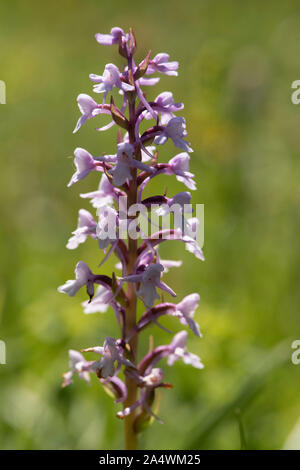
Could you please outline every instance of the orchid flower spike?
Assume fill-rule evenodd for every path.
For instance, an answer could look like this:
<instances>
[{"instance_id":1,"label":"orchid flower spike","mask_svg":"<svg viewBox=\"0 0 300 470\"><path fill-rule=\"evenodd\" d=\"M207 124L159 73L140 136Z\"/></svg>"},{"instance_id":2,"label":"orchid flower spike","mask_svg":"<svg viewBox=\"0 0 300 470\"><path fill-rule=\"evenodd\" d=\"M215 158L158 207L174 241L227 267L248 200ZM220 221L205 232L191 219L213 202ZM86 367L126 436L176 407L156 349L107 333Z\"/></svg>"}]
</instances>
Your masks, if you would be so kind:
<instances>
[{"instance_id":1,"label":"orchid flower spike","mask_svg":"<svg viewBox=\"0 0 300 470\"><path fill-rule=\"evenodd\" d=\"M88 240L95 245L95 262L98 270L113 254L117 259L116 269L121 269L121 276L98 274L81 260L75 266L75 279L68 280L57 289L72 298L84 287L89 297L82 304L84 314L107 313L106 320L110 319L110 309L114 313L120 333L117 339L104 335L99 345L77 351L69 349L69 370L63 374L63 387L71 385L75 375L89 384L92 377L112 396L115 403L121 403L124 407L116 413L118 417L125 420L126 449L136 448L139 433L155 420L162 422L156 414L158 390L172 388L171 384L165 383L163 369L156 366L163 358L172 366L178 359L200 370L204 367L199 357L187 350L187 331L180 331L162 345L155 345L156 337L150 343L149 351L141 358L138 337L151 324L162 328L167 335L173 334L166 326L158 321L163 315L165 320L175 317L181 325L190 329L198 338L202 337L195 315L200 299L198 292L187 295L177 303L164 298L167 294L176 298L176 292L161 279L172 268L181 266L181 260L161 259L159 246L179 240L196 258L204 260L203 252L197 241L201 223L193 214L190 191L196 189L195 176L190 171L190 155L193 151L186 139L186 119L176 114L184 109L183 103L175 101L171 91L163 91L150 101L143 87L156 85L160 79L155 74L178 76L178 62L170 60L169 53L160 53L152 56L151 51L143 58L136 59L137 42L132 28L127 33L118 27L113 27L108 34L97 33L94 37L99 44L108 46L115 45L124 63L120 68L112 63L105 65L102 75L90 74L94 92L103 96L101 104L84 92L76 97L80 115L73 132L75 133L91 119L103 114L110 116L110 121L95 130L102 131L117 128L115 148L96 157L80 146L74 150L75 171L67 186L72 185L96 172L100 177L95 190L80 194L81 198L89 201L96 214L83 208L79 209L77 226L68 241L67 248L73 251ZM188 189L171 196L167 189L161 194L142 195L145 189L149 190L154 177L159 176L173 176ZM169 140L182 151L166 161L160 161L159 149ZM149 218L154 215L165 216L174 213L173 227L162 227ZM158 231L149 235L142 222L150 222L151 227L156 225ZM145 305L145 311L137 318L139 299ZM115 91L121 96L120 109L112 96ZM97 355L91 361L84 356ZM162 223L166 222L172 217L163 217ZM186 212L193 215L186 218ZM106 321L100 328L105 329ZM109 94L110 102L106 103Z\"/></svg>"}]
</instances>

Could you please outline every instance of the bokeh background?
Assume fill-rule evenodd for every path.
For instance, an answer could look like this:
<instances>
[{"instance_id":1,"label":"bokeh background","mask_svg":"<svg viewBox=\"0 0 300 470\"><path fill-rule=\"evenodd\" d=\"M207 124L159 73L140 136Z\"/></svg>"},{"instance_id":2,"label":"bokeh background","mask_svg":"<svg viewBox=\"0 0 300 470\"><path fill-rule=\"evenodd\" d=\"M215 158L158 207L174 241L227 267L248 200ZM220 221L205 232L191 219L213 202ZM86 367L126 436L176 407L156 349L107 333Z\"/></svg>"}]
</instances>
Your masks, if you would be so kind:
<instances>
[{"instance_id":1,"label":"bokeh background","mask_svg":"<svg viewBox=\"0 0 300 470\"><path fill-rule=\"evenodd\" d=\"M112 26L134 27L138 42L138 57L142 59L150 47L154 54L164 51L180 62L179 78L163 77L157 86L147 91L150 99L166 89L174 92L175 101L184 101L189 137L194 150L190 164L198 185L193 202L205 203L205 263L198 261L178 244L163 247L161 254L164 258L183 259L183 268L171 270L164 279L177 291L179 299L191 292L200 292L201 300L196 316L203 333L202 340L189 336L188 348L202 357L205 367L201 372L178 363L172 368L165 367L166 379L174 384L173 390L164 390L159 413L165 424L154 423L141 439L142 448L155 449L267 449L300 448L300 410L299 389L300 367L291 363L291 341L300 338L299 311L300 106L291 104L291 83L299 78L300 6L298 1L223 1L203 0L138 2L82 0L42 2L13 0L0 2L1 78L7 84L7 105L0 105L1 197L1 241L0 338L7 344L7 364L0 367L0 449L115 449L123 446L122 423L114 417L116 409L95 378L90 387L78 379L69 389L61 389L61 374L68 369L67 350L102 344L104 336L117 334L113 313L84 316L80 303L86 297L82 291L73 300L56 292L57 286L73 276L74 265L81 258L95 269L102 256L91 239L75 252L64 249L70 233L75 227L79 207L89 209L88 202L79 199L79 193L95 189L98 183L96 174L67 190L66 185L73 171L72 152L80 145L95 154L114 152L116 129L103 133L94 132L95 122L91 121L74 136L72 132L79 115L75 99L80 92L93 93L87 74L92 72L101 74L107 61L121 64L116 48L98 46L92 35L97 32L109 32ZM155 328L144 334L141 345L146 350L148 333L154 333L156 344L170 342L170 335ZM166 161L178 152L168 143L160 153L161 161ZM168 177L169 195L183 188ZM167 183L163 179L152 185L153 190L162 191ZM104 269L109 273L116 262L112 258ZM168 323L177 332L178 322Z\"/></svg>"}]
</instances>

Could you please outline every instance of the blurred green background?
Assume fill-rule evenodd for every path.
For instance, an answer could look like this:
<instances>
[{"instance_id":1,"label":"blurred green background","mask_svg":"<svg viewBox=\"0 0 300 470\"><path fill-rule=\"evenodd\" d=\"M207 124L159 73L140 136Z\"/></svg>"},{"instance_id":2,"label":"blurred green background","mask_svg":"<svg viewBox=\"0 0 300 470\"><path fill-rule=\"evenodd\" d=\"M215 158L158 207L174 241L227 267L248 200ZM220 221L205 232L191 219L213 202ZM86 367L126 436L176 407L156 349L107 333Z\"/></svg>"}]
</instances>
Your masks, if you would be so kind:
<instances>
[{"instance_id":1,"label":"blurred green background","mask_svg":"<svg viewBox=\"0 0 300 470\"><path fill-rule=\"evenodd\" d=\"M7 105L0 105L1 177L1 241L0 338L7 344L7 364L0 367L0 449L115 449L123 446L122 423L114 417L116 408L94 377L90 387L78 379L69 389L61 389L61 374L68 369L67 350L102 344L104 336L117 334L113 313L84 316L80 303L86 297L82 291L74 300L57 293L56 287L72 277L75 264L80 259L89 263L94 271L102 256L91 239L74 252L64 249L70 233L75 227L79 207L89 208L88 202L79 199L79 193L95 189L98 182L95 174L67 190L66 185L73 171L73 162L68 157L78 145L86 148L93 154L114 153L116 129L103 133L94 132L95 122L91 121L74 136L72 132L79 115L75 99L80 92L92 94L89 72L101 74L107 61L121 64L116 48L99 46L92 36L97 32L107 33L114 26L133 27L138 41L138 57L142 59L147 51L170 53L172 59L180 62L179 78L163 77L158 85L147 92L150 99L166 89L174 92L175 101L184 101L189 139L194 150L190 164L198 185L193 202L205 203L205 263L198 261L178 244L162 247L162 258L183 259L184 266L167 274L165 279L178 293L179 300L190 292L200 292L201 300L196 316L204 335L201 341L189 335L188 349L201 356L206 369L198 371L178 363L172 368L165 367L165 380L174 383L174 390L164 390L159 414L166 424L155 423L141 438L141 446L150 449L241 449L239 422L243 425L247 449L300 448L300 411L299 386L300 368L290 363L291 341L300 338L299 309L300 106L291 104L291 83L299 78L300 6L298 1L215 1L211 0L131 2L72 1L48 2L14 0L0 2L1 78L7 84ZM160 153L161 161L166 161L178 152L168 143ZM169 334L153 328L156 344L170 342ZM168 177L169 195L184 188ZM164 189L165 179L152 184L151 191ZM149 330L141 339L142 349L146 349ZM177 322L163 321L176 331L180 330ZM112 258L104 270L109 274L115 262ZM96 124L108 122L101 116Z\"/></svg>"}]
</instances>

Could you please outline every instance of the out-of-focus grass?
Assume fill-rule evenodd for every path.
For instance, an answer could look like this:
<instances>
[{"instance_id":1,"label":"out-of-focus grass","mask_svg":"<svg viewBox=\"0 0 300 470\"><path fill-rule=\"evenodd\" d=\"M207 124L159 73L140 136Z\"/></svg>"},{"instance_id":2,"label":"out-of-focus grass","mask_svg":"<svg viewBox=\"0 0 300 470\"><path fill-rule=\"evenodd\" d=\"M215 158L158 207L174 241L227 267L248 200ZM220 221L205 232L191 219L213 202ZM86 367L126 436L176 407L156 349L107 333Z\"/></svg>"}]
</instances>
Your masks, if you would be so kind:
<instances>
[{"instance_id":1,"label":"out-of-focus grass","mask_svg":"<svg viewBox=\"0 0 300 470\"><path fill-rule=\"evenodd\" d=\"M191 432L186 442L185 448L190 449L201 449L210 437L210 435L218 427L225 424L227 419L236 420L239 427L241 442L241 450L247 449L247 445L244 428L241 415L243 411L247 409L260 392L263 386L271 380L269 379L274 379L275 372L280 371L282 366L286 366L290 360L289 353L290 340L285 340L274 347L269 353L268 357L262 361L259 365L256 365L254 371L250 370L246 379L240 384L236 384L237 391L232 391L229 400L224 400L224 403L218 408L212 410L206 411L206 415L201 419L195 428Z\"/></svg>"},{"instance_id":2,"label":"out-of-focus grass","mask_svg":"<svg viewBox=\"0 0 300 470\"><path fill-rule=\"evenodd\" d=\"M164 425L155 424L142 436L142 446L149 448L184 448L192 432L209 412L215 413L234 399L234 393L258 364L285 338L299 339L299 175L300 159L299 108L290 102L291 82L299 77L298 47L300 30L299 5L297 1L252 2L199 0L140 3L86 1L40 2L31 0L0 3L1 79L7 83L7 105L0 105L1 121L1 241L0 337L7 343L7 365L0 367L0 448L117 448L122 446L122 424L114 416L114 405L95 380L89 388L79 380L69 389L60 389L60 374L67 369L67 350L102 343L104 336L117 334L112 313L84 316L80 305L84 292L74 300L58 294L55 287L71 277L75 262L81 258L95 269L101 258L91 240L74 252L68 252L64 246L71 230L75 227L78 207L89 207L77 194L97 187L96 174L68 190L66 185L73 170L72 162L68 157L78 145L96 154L113 151L115 129L102 135L93 131L95 124L91 122L75 136L72 131L78 116L76 97L79 92L91 93L90 72L101 73L106 62L120 63L115 48L100 47L93 39L93 33L109 31L112 26L133 27L137 35L140 58L151 48L154 54L164 50L181 63L179 78L163 77L155 90L147 90L151 98L165 89L173 91L176 101L184 100L189 137L195 150L190 163L199 185L193 201L205 203L205 264L198 262L178 244L166 246L162 251L163 258L184 259L184 268L167 273L166 281L178 292L179 298L197 290L201 295L201 305L196 315L204 335L200 341L190 336L189 349L201 355L206 367L199 372L180 364L166 370L166 380L174 383L174 389L163 393L160 412ZM289 362L277 372L275 382L266 380L254 400L242 410L248 448L281 448L300 416L300 405L298 395L299 369ZM218 421L202 444L204 448L240 448L237 422L233 418ZM169 335L154 328L143 335L140 348L146 349L148 332L155 332L156 342L169 342ZM178 152L168 143L159 153L164 162ZM167 182L170 195L183 187L169 177ZM164 190L166 180L159 180L151 186L151 192ZM105 268L108 274L113 267L112 259ZM174 321L171 326L177 332L178 324Z\"/></svg>"}]
</instances>

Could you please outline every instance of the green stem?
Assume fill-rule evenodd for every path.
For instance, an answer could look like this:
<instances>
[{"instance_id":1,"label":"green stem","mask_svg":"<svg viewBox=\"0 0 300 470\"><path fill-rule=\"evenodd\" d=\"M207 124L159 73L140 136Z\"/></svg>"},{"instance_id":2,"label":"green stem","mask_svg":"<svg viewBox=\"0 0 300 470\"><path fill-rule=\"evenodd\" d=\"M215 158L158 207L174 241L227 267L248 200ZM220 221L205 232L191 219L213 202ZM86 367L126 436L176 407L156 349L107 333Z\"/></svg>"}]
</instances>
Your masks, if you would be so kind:
<instances>
[{"instance_id":1,"label":"green stem","mask_svg":"<svg viewBox=\"0 0 300 470\"><path fill-rule=\"evenodd\" d=\"M236 417L237 417L238 425L239 429L240 439L241 450L246 450L247 448L247 447L244 428L241 416L241 411L238 407L235 411Z\"/></svg>"},{"instance_id":2,"label":"green stem","mask_svg":"<svg viewBox=\"0 0 300 470\"><path fill-rule=\"evenodd\" d=\"M129 303L125 315L126 326L125 330L127 336L136 326L136 314L137 298L133 283L128 283L127 291L127 295ZM125 450L136 450L138 446L138 436L134 429L135 412L126 417L124 421L125 443ZM127 399L124 404L125 408L130 406L137 401L137 382L127 376L125 380L127 388ZM133 240L128 235L128 243L129 259L127 267L127 274L131 274L133 270L137 257L137 240ZM128 194L128 207L137 202L137 173L136 169L133 169ZM134 102L129 104L129 119L130 123L129 136L130 143L134 143L135 138L134 134L135 104ZM135 333L130 340L129 344L133 358L133 362L137 364L137 357L138 337Z\"/></svg>"}]
</instances>

